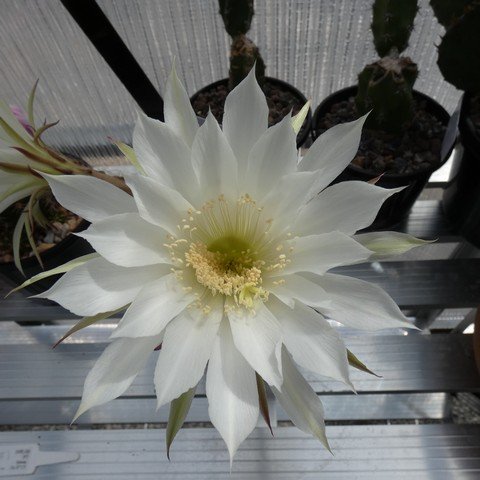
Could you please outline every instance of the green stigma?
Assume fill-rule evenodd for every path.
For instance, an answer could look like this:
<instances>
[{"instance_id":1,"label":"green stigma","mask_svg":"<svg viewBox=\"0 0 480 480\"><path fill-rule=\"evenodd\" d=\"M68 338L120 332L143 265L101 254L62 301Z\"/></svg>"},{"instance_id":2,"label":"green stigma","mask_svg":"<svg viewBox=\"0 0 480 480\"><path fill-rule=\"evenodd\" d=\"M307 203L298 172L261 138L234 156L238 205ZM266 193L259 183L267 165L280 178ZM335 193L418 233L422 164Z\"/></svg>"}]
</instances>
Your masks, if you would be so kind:
<instances>
[{"instance_id":1,"label":"green stigma","mask_svg":"<svg viewBox=\"0 0 480 480\"><path fill-rule=\"evenodd\" d=\"M228 258L228 260L233 260L250 250L250 246L247 242L232 235L229 235L216 239L207 246L207 250L213 253L220 253L226 255Z\"/></svg>"}]
</instances>

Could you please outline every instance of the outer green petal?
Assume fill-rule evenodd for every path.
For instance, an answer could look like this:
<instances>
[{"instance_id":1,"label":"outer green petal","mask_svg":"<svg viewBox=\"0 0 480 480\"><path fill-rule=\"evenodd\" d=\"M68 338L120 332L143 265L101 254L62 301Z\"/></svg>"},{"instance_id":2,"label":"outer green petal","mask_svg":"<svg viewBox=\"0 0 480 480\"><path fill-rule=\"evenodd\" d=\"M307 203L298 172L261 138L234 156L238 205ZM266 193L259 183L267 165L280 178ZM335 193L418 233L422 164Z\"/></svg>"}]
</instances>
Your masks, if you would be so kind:
<instances>
[{"instance_id":1,"label":"outer green petal","mask_svg":"<svg viewBox=\"0 0 480 480\"><path fill-rule=\"evenodd\" d=\"M394 232L372 232L370 233L360 234L353 237L356 241L374 253L371 258L371 260L378 260L389 256L402 254L413 248L432 243L436 240L423 240L404 233Z\"/></svg>"}]
</instances>

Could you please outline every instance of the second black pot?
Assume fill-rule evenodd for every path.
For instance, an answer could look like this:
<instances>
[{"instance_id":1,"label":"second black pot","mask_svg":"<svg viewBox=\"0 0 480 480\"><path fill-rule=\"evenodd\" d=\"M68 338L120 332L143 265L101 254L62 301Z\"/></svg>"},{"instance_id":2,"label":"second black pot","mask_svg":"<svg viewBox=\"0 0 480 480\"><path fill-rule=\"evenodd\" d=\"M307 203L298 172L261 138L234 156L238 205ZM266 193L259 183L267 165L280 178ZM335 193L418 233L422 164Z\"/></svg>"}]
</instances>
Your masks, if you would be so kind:
<instances>
[{"instance_id":1,"label":"second black pot","mask_svg":"<svg viewBox=\"0 0 480 480\"><path fill-rule=\"evenodd\" d=\"M470 117L470 109L471 95L465 93L461 105L459 123L460 138L463 148L458 149L454 157L450 179L444 191L442 202L443 209L453 230L458 232L476 246L480 248L480 137Z\"/></svg>"},{"instance_id":2,"label":"second black pot","mask_svg":"<svg viewBox=\"0 0 480 480\"><path fill-rule=\"evenodd\" d=\"M374 221L368 230L386 229L399 224L406 218L416 200L427 183L431 174L446 162L448 155L434 168L408 174L395 174L385 173L376 184L381 187L390 189L405 186L405 189L389 198L383 205ZM312 124L312 131L315 139L316 137L320 120L331 108L335 104L355 96L357 92L357 87L353 86L338 91L330 95L319 105L315 111ZM350 164L332 183L354 180L368 181L375 178L380 174L362 168L356 165ZM426 110L447 126L450 117L447 111L433 99L422 93L414 91L415 98L426 102Z\"/></svg>"}]
</instances>

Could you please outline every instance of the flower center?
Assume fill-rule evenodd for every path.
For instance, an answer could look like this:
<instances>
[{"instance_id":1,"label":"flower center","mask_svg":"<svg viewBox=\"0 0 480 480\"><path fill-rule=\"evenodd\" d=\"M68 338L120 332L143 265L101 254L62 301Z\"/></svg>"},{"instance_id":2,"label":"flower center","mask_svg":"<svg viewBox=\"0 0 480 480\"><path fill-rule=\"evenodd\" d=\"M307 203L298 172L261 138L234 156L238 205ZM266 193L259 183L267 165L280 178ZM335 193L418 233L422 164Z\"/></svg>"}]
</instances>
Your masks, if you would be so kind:
<instances>
[{"instance_id":1,"label":"flower center","mask_svg":"<svg viewBox=\"0 0 480 480\"><path fill-rule=\"evenodd\" d=\"M252 311L256 300L267 301L269 293L262 285L265 274L282 271L288 263L289 248L284 248L282 241L288 238L271 238L270 230L273 222L247 193L235 201L229 201L222 195L204 204L200 210L190 211L177 227L179 232L178 236L169 236L166 246L170 252L179 280L188 284L186 288L194 287L192 281L206 288L204 294L199 293L198 307L203 308L208 307L208 297L204 295L208 292L212 295L219 294L232 297L238 306ZM282 280L276 279L277 284Z\"/></svg>"},{"instance_id":2,"label":"flower center","mask_svg":"<svg viewBox=\"0 0 480 480\"><path fill-rule=\"evenodd\" d=\"M191 266L194 270L197 281L211 291L213 295L220 294L233 297L238 305L242 305L248 308L252 308L256 299L266 300L269 294L262 287L262 272L261 268L265 263L261 260L255 260L250 249L240 250L243 241L232 237L215 240L209 247L201 243L192 243L185 254L186 266Z\"/></svg>"}]
</instances>

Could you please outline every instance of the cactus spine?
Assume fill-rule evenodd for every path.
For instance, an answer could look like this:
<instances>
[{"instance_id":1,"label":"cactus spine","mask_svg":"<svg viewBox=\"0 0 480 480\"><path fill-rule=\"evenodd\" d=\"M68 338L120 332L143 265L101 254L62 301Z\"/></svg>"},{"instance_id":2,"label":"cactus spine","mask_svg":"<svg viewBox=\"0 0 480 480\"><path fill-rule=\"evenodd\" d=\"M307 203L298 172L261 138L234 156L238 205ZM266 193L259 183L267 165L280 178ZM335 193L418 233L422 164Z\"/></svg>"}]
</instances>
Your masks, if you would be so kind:
<instances>
[{"instance_id":1,"label":"cactus spine","mask_svg":"<svg viewBox=\"0 0 480 480\"><path fill-rule=\"evenodd\" d=\"M246 35L250 28L254 12L253 0L219 0L220 13L222 17L227 33L231 36L232 40L230 54L229 89L231 90L243 80L254 66L256 67L256 75L258 83L263 86L265 74L265 65L258 48Z\"/></svg>"},{"instance_id":2,"label":"cactus spine","mask_svg":"<svg viewBox=\"0 0 480 480\"><path fill-rule=\"evenodd\" d=\"M431 5L439 22L446 28L446 32L438 48L438 65L442 74L446 80L457 88L473 94L480 93L480 0L431 0Z\"/></svg>"},{"instance_id":3,"label":"cactus spine","mask_svg":"<svg viewBox=\"0 0 480 480\"><path fill-rule=\"evenodd\" d=\"M381 59L365 67L358 77L358 92L355 100L357 109L362 114L372 110L368 120L369 128L379 129L396 134L409 126L414 113L413 96L413 86L418 74L417 65L408 57L399 55L408 45L408 40L413 27L414 18L418 10L417 0L375 0L373 7L373 20L371 26L374 37L374 44L377 52Z\"/></svg>"}]
</instances>

